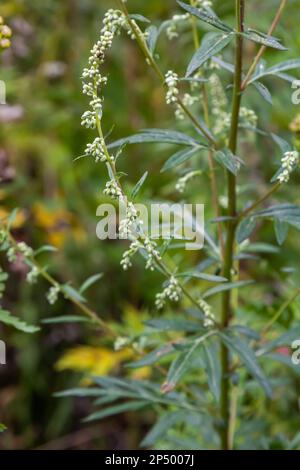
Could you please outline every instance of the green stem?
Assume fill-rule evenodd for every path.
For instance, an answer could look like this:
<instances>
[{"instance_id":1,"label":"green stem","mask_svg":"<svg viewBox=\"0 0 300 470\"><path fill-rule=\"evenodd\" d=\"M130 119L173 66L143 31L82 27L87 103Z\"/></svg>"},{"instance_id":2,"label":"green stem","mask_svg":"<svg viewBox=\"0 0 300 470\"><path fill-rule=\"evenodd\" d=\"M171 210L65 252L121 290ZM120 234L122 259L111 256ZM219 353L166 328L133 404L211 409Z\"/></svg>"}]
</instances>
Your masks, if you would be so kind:
<instances>
[{"instance_id":1,"label":"green stem","mask_svg":"<svg viewBox=\"0 0 300 470\"><path fill-rule=\"evenodd\" d=\"M298 288L293 292L292 296L287 299L282 305L267 325L263 328L262 335L265 335L277 321L284 312L288 307L300 294L300 288Z\"/></svg>"},{"instance_id":2,"label":"green stem","mask_svg":"<svg viewBox=\"0 0 300 470\"><path fill-rule=\"evenodd\" d=\"M118 3L121 10L124 14L130 28L136 39L136 40L146 59L146 62L151 66L162 83L165 87L165 77L154 58L149 49L144 39L141 31L139 28L132 20L126 6L121 0L117 0ZM217 142L206 130L198 121L195 117L184 104L179 97L177 102L179 106L183 112L191 121L194 125L203 135L213 147L217 147Z\"/></svg>"},{"instance_id":3,"label":"green stem","mask_svg":"<svg viewBox=\"0 0 300 470\"><path fill-rule=\"evenodd\" d=\"M274 186L261 197L253 204L245 210L239 214L237 221L239 222L241 220L245 218L258 207L264 202L274 193L282 186L282 183L278 182L274 185Z\"/></svg>"},{"instance_id":4,"label":"green stem","mask_svg":"<svg viewBox=\"0 0 300 470\"><path fill-rule=\"evenodd\" d=\"M243 39L241 35L237 35L236 40L235 69L232 109L231 128L229 142L229 148L234 155L237 149L238 137L238 129L241 100L242 65ZM222 372L221 395L221 404L220 402L222 423L220 433L222 449L228 450L230 447L229 425L230 407L230 389L229 374L230 370L229 357L229 352L226 346L221 344L221 362ZM232 272L234 265L234 251L236 227L236 223L229 223L227 226L227 233L223 271L223 275L230 281L232 278ZM228 203L228 216L232 217L236 217L237 208L236 187L236 177L231 172L227 171ZM227 291L223 293L222 304L222 311L221 322L222 328L226 328L229 324L233 314L232 303L232 291ZM236 0L236 26L238 32L243 32L244 12L244 0Z\"/></svg>"}]
</instances>

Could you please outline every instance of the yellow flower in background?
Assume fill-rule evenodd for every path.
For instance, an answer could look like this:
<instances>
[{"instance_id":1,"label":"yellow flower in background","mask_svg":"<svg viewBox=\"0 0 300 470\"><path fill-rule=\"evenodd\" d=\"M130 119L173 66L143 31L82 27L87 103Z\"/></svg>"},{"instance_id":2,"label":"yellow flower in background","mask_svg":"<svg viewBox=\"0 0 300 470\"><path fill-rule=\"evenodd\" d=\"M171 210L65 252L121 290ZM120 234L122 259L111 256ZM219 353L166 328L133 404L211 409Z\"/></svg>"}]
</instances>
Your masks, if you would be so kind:
<instances>
[{"instance_id":1,"label":"yellow flower in background","mask_svg":"<svg viewBox=\"0 0 300 470\"><path fill-rule=\"evenodd\" d=\"M84 241L86 237L84 230L79 226L77 218L70 212L63 208L54 206L55 207L49 207L41 203L36 203L33 207L33 215L38 226L46 230L48 237L48 242L52 245L58 248L62 247L69 236L72 236L79 243Z\"/></svg>"},{"instance_id":2,"label":"yellow flower in background","mask_svg":"<svg viewBox=\"0 0 300 470\"><path fill-rule=\"evenodd\" d=\"M15 229L21 228L24 224L26 220L26 218L25 211L19 210L17 213L12 225L12 228ZM10 213L10 212L5 209L6 208L0 206L0 220L2 219L6 219L9 217Z\"/></svg>"},{"instance_id":3,"label":"yellow flower in background","mask_svg":"<svg viewBox=\"0 0 300 470\"><path fill-rule=\"evenodd\" d=\"M84 372L99 376L106 375L119 367L122 362L131 358L132 358L133 354L131 350L127 349L120 351L113 351L103 347L79 346L66 351L56 364L56 369L60 371L68 369L75 371Z\"/></svg>"},{"instance_id":4,"label":"yellow flower in background","mask_svg":"<svg viewBox=\"0 0 300 470\"><path fill-rule=\"evenodd\" d=\"M289 127L292 132L296 133L300 133L300 113L299 116L298 114L292 122L291 122Z\"/></svg>"},{"instance_id":5,"label":"yellow flower in background","mask_svg":"<svg viewBox=\"0 0 300 470\"><path fill-rule=\"evenodd\" d=\"M102 347L82 346L78 346L66 351L58 361L56 362L55 367L58 371L63 371L68 369L77 372L85 373L96 376L105 376L116 370L125 362L132 360L137 359L136 354L129 347L120 351L115 351ZM139 380L150 378L151 373L151 367L144 367L139 369L128 369L128 375L132 378ZM81 383L84 385L91 385L91 380L85 378Z\"/></svg>"}]
</instances>

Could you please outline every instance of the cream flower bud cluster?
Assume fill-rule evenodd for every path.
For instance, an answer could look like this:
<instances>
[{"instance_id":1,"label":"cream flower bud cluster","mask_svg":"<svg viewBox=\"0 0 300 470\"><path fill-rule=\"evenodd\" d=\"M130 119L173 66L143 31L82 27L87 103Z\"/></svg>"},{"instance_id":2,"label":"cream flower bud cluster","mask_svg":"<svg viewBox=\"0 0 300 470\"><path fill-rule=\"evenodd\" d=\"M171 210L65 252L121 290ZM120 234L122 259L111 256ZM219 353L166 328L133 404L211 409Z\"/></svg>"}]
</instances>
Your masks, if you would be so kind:
<instances>
[{"instance_id":1,"label":"cream flower bud cluster","mask_svg":"<svg viewBox=\"0 0 300 470\"><path fill-rule=\"evenodd\" d=\"M240 118L244 119L246 122L248 124L254 127L256 127L257 126L258 118L256 114L253 110L250 109L245 107L241 107L240 112Z\"/></svg>"},{"instance_id":2,"label":"cream flower bud cluster","mask_svg":"<svg viewBox=\"0 0 300 470\"><path fill-rule=\"evenodd\" d=\"M179 36L178 35L177 25L181 22L183 22L189 19L189 14L175 14L170 21L166 30L166 33L169 40L171 40Z\"/></svg>"},{"instance_id":3,"label":"cream flower bud cluster","mask_svg":"<svg viewBox=\"0 0 300 470\"><path fill-rule=\"evenodd\" d=\"M170 70L166 73L165 78L165 82L168 89L167 91L166 98L166 103L169 104L176 104L178 101L179 90L178 87L179 79L178 75L174 72Z\"/></svg>"},{"instance_id":4,"label":"cream flower bud cluster","mask_svg":"<svg viewBox=\"0 0 300 470\"><path fill-rule=\"evenodd\" d=\"M148 269L152 271L154 271L155 267L155 261L160 260L161 258L160 254L157 248L157 244L148 237L145 237L143 242L143 248L145 249L147 256L146 269Z\"/></svg>"},{"instance_id":5,"label":"cream flower bud cluster","mask_svg":"<svg viewBox=\"0 0 300 470\"><path fill-rule=\"evenodd\" d=\"M128 250L124 252L122 259L120 263L125 272L126 271L131 267L132 267L132 259L133 257L142 246L137 240L136 240L131 243L129 248Z\"/></svg>"},{"instance_id":6,"label":"cream flower bud cluster","mask_svg":"<svg viewBox=\"0 0 300 470\"><path fill-rule=\"evenodd\" d=\"M12 32L10 28L5 24L4 25L4 20L2 16L0 16L0 50L2 49L6 49L10 47L11 43L10 39L12 35Z\"/></svg>"},{"instance_id":7,"label":"cream flower bud cluster","mask_svg":"<svg viewBox=\"0 0 300 470\"><path fill-rule=\"evenodd\" d=\"M194 6L198 8L203 8L212 7L212 1L210 0L194 0Z\"/></svg>"},{"instance_id":8,"label":"cream flower bud cluster","mask_svg":"<svg viewBox=\"0 0 300 470\"><path fill-rule=\"evenodd\" d=\"M282 170L277 179L281 183L286 183L289 181L291 173L295 170L299 163L299 153L296 151L288 151L290 152L286 152L281 160L282 166Z\"/></svg>"},{"instance_id":9,"label":"cream flower bud cluster","mask_svg":"<svg viewBox=\"0 0 300 470\"><path fill-rule=\"evenodd\" d=\"M176 184L175 187L176 190L180 193L184 193L185 190L187 185L188 181L194 177L199 172L192 171L190 172L189 172L180 178L179 179Z\"/></svg>"},{"instance_id":10,"label":"cream flower bud cluster","mask_svg":"<svg viewBox=\"0 0 300 470\"><path fill-rule=\"evenodd\" d=\"M33 255L33 251L31 247L30 247L24 242L18 242L16 246L12 246L8 249L7 253L8 261L12 262L16 261L17 257L17 254L20 254L27 258L31 257Z\"/></svg>"},{"instance_id":11,"label":"cream flower bud cluster","mask_svg":"<svg viewBox=\"0 0 300 470\"><path fill-rule=\"evenodd\" d=\"M85 150L85 155L90 155L95 158L95 162L99 161L103 162L107 161L107 158L104 151L105 145L104 139L97 137L93 142L93 143L88 144Z\"/></svg>"},{"instance_id":12,"label":"cream flower bud cluster","mask_svg":"<svg viewBox=\"0 0 300 470\"><path fill-rule=\"evenodd\" d=\"M104 194L111 197L112 199L116 199L124 197L123 196L122 191L117 181L113 179L106 183L105 189L103 191Z\"/></svg>"},{"instance_id":13,"label":"cream flower bud cluster","mask_svg":"<svg viewBox=\"0 0 300 470\"><path fill-rule=\"evenodd\" d=\"M200 307L203 311L204 315L204 319L203 326L206 328L208 328L214 325L215 323L215 318L212 312L211 306L206 302L202 299L198 299L200 300L198 302Z\"/></svg>"},{"instance_id":14,"label":"cream flower bud cluster","mask_svg":"<svg viewBox=\"0 0 300 470\"><path fill-rule=\"evenodd\" d=\"M120 236L125 237L129 237L130 234L135 235L138 228L142 223L142 221L138 219L138 213L133 203L129 202L127 205L126 210L126 217L121 220L119 227L119 232Z\"/></svg>"},{"instance_id":15,"label":"cream flower bud cluster","mask_svg":"<svg viewBox=\"0 0 300 470\"><path fill-rule=\"evenodd\" d=\"M29 284L33 284L36 283L37 279L39 275L39 271L37 267L36 266L32 266L31 270L27 273L26 279Z\"/></svg>"},{"instance_id":16,"label":"cream flower bud cluster","mask_svg":"<svg viewBox=\"0 0 300 470\"><path fill-rule=\"evenodd\" d=\"M103 98L98 96L98 87L107 83L107 77L101 75L99 68L105 59L107 51L111 48L114 37L119 33L121 28L125 21L123 13L119 11L110 9L105 15L99 39L93 47L89 59L89 66L83 70L82 78L83 80L83 93L92 98L90 102L91 111L90 109L83 114L81 122L82 126L93 129L96 125L96 115L101 119L102 113L102 104Z\"/></svg>"},{"instance_id":17,"label":"cream flower bud cluster","mask_svg":"<svg viewBox=\"0 0 300 470\"><path fill-rule=\"evenodd\" d=\"M56 302L57 301L60 290L59 286L57 285L55 285L50 288L47 294L47 299L50 305L54 305Z\"/></svg>"},{"instance_id":18,"label":"cream flower bud cluster","mask_svg":"<svg viewBox=\"0 0 300 470\"><path fill-rule=\"evenodd\" d=\"M156 297L155 305L158 310L159 310L163 309L165 305L167 300L173 301L174 302L178 302L180 299L181 295L181 291L180 286L177 280L174 276L172 276L169 281L168 285L167 286L163 291L163 292L157 294Z\"/></svg>"}]
</instances>

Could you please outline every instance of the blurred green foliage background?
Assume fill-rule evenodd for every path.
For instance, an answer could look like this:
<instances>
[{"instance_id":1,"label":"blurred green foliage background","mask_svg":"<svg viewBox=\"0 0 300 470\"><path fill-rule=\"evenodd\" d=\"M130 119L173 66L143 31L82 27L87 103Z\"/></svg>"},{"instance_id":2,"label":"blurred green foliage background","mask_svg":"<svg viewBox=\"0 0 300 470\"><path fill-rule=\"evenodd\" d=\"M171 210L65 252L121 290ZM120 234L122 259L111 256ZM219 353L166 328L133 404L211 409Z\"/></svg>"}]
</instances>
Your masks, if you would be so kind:
<instances>
[{"instance_id":1,"label":"blurred green foliage background","mask_svg":"<svg viewBox=\"0 0 300 470\"><path fill-rule=\"evenodd\" d=\"M63 282L70 280L76 285L95 272L103 272L104 276L89 292L90 304L103 318L118 322L130 312L138 318L153 308L153 298L161 283L160 275L147 273L140 262L128 273L122 273L119 263L126 242L99 242L95 234L97 205L104 200L102 190L106 180L106 169L87 158L73 161L82 154L90 136L80 125L80 116L88 104L81 92L81 73L100 28L100 21L106 9L114 6L114 0L69 0L62 2L51 0L1 0L0 13L13 30L12 47L1 56L0 79L5 81L7 88L7 105L0 105L0 211L2 215L16 207L20 208L15 235L35 248L48 242L60 248L56 254L42 255L46 264L51 263L51 271ZM0 449L40 448L89 448L93 449L136 448L143 433L152 422L151 413L133 417L122 416L91 426L83 426L80 421L90 411L89 399L62 400L52 397L55 391L70 387L78 382L73 372L57 372L55 364L65 350L77 344L97 345L100 335L78 324L66 325L44 325L40 333L30 336L0 326L0 337L7 342L7 365L0 368L0 419L9 429L0 437ZM117 40L107 64L109 84L106 90L105 114L106 132L114 125L111 138L116 139L146 127L175 128L172 113L165 104L164 91L144 62L135 44L128 39ZM51 308L44 297L48 287L41 282L33 287L24 282L24 268L16 263L12 268L5 301L11 311L33 324L51 316L77 313L67 300L61 300ZM165 147L142 146L126 148L121 169L129 174L126 183L130 189L147 169L149 173L143 196L150 198L166 197L176 200L171 174L160 175L161 165L170 154ZM299 106L292 105L290 84L274 79L270 84L275 106L265 106L259 117L259 125L284 135L290 132L289 125L300 112ZM276 33L291 49L286 53L268 52L265 57L269 64L300 55L299 2L290 0ZM273 276L273 288L262 302L253 298L253 307L258 314L277 298L280 304L282 280L288 282L288 275L279 272L284 265L298 269L299 262L294 255L299 239L291 233L283 255L271 256L279 277ZM161 37L159 51L163 70L171 68L183 74L192 53L191 36L184 32L180 42ZM178 10L174 0L128 0L130 11L144 15L155 23L167 19ZM249 26L266 32L276 11L278 0L250 0L247 14ZM258 187L271 178L279 158L270 151L259 157L249 146L249 172ZM229 0L215 1L215 9L224 20L233 22L233 2ZM208 177L192 185L193 196L205 203L209 196ZM285 201L300 202L298 174L282 196ZM268 278L268 254L260 267L260 279ZM256 93L248 97L250 107L259 108L261 98ZM274 234L267 225L264 229L264 241L274 243ZM293 421L293 409L274 411L275 423L277 411ZM246 51L248 61L257 48L251 43ZM288 311L282 320L287 323L294 312ZM257 299L261 296L257 286Z\"/></svg>"}]
</instances>

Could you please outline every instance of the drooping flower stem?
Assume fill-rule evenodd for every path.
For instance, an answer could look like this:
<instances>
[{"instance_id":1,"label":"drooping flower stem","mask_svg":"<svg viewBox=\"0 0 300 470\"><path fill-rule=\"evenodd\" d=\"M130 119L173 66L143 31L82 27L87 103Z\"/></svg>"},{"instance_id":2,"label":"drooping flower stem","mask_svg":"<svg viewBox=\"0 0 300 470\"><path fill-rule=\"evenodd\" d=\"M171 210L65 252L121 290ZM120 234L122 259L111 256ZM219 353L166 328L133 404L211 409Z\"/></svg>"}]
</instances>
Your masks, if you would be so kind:
<instances>
[{"instance_id":1,"label":"drooping flower stem","mask_svg":"<svg viewBox=\"0 0 300 470\"><path fill-rule=\"evenodd\" d=\"M237 33L236 40L235 69L231 124L229 143L229 148L234 155L237 150L239 115L240 111L241 101L242 63L243 59L242 55L243 51L243 37ZM229 437L229 412L230 406L229 353L226 347L222 344L221 349L222 385L221 386L221 413L222 423L220 433L222 448L228 450L230 446ZM227 233L223 271L223 275L230 281L232 278L232 273L234 266L234 251L236 227L236 223L229 222L227 228ZM235 218L237 210L236 185L236 176L227 171L228 205L228 216ZM221 322L222 328L227 328L233 315L232 306L232 290L224 292L222 300L222 311ZM236 27L238 33L243 32L244 26L244 11L245 5L244 0L236 0Z\"/></svg>"}]
</instances>

